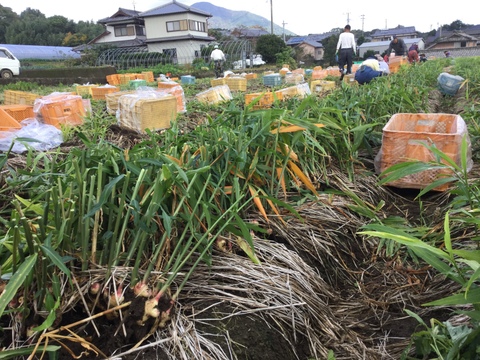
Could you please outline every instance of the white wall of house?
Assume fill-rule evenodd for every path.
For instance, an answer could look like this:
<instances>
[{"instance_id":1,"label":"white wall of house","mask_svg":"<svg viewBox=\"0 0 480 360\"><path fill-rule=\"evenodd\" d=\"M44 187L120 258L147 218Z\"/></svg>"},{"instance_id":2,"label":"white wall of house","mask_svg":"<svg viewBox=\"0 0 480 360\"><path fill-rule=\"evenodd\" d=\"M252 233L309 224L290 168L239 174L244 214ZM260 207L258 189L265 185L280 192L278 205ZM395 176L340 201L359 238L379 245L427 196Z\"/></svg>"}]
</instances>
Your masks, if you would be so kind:
<instances>
[{"instance_id":1,"label":"white wall of house","mask_svg":"<svg viewBox=\"0 0 480 360\"><path fill-rule=\"evenodd\" d=\"M134 24L129 24L127 25L119 25L113 26L111 25L107 25L105 30L110 33L104 36L103 36L96 41L96 43L108 43L122 41L133 40L137 38L141 39L145 39L147 37L144 35L138 35ZM117 36L115 32L115 27L125 28L121 31L117 31ZM127 34L133 33L131 36Z\"/></svg>"},{"instance_id":2,"label":"white wall of house","mask_svg":"<svg viewBox=\"0 0 480 360\"><path fill-rule=\"evenodd\" d=\"M190 63L197 57L201 56L201 50L202 46L206 46L209 44L207 42L192 40L187 41L183 40L181 41L176 41L162 42L152 43L148 44L148 52L154 52L163 53L169 51L174 50L176 54L176 60L178 64L186 64Z\"/></svg>"},{"instance_id":3,"label":"white wall of house","mask_svg":"<svg viewBox=\"0 0 480 360\"><path fill-rule=\"evenodd\" d=\"M160 17L147 17L144 19L147 38L152 39L174 37L189 35L190 34L195 36L206 37L208 36L207 21L205 16L189 13L184 13L180 14L167 15ZM192 29L190 21L192 21L200 27L204 27L204 31L196 31ZM181 30L169 31L166 26L177 28L180 25ZM186 24L182 22L186 20Z\"/></svg>"}]
</instances>

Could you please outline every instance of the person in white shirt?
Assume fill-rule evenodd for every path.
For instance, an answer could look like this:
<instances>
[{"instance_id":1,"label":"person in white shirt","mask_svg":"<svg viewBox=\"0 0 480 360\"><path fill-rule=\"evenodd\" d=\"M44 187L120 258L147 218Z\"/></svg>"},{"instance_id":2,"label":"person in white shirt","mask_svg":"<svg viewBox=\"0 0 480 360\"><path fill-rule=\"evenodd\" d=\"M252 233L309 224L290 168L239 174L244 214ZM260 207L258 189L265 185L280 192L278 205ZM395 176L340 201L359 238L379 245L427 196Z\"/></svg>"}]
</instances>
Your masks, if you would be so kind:
<instances>
[{"instance_id":1,"label":"person in white shirt","mask_svg":"<svg viewBox=\"0 0 480 360\"><path fill-rule=\"evenodd\" d=\"M340 34L336 49L336 55L338 55L339 69L341 73L341 79L343 79L344 73L344 66L347 65L346 73L351 74L352 65L353 61L353 56L356 52L356 45L355 41L354 34L350 32L351 26L347 24L344 28L344 32Z\"/></svg>"},{"instance_id":2,"label":"person in white shirt","mask_svg":"<svg viewBox=\"0 0 480 360\"><path fill-rule=\"evenodd\" d=\"M210 57L214 64L215 75L218 79L223 71L223 63L226 59L225 55L224 55L223 51L218 48L218 45L214 45L214 49L211 53Z\"/></svg>"}]
</instances>

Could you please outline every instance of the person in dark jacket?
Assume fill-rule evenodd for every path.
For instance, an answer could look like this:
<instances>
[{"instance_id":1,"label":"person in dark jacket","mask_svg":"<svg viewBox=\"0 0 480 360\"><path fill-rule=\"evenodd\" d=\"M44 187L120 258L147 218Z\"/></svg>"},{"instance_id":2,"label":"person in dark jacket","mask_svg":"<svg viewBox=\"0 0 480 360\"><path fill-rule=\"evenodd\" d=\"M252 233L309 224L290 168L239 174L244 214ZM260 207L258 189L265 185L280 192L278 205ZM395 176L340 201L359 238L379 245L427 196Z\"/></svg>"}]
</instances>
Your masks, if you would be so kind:
<instances>
[{"instance_id":1,"label":"person in dark jacket","mask_svg":"<svg viewBox=\"0 0 480 360\"><path fill-rule=\"evenodd\" d=\"M360 67L355 73L354 77L357 82L361 85L366 84L373 80L375 78L383 75L383 73L380 69L378 61L374 58L369 58L364 61Z\"/></svg>"},{"instance_id":2,"label":"person in dark jacket","mask_svg":"<svg viewBox=\"0 0 480 360\"><path fill-rule=\"evenodd\" d=\"M405 43L403 39L399 38L396 35L390 43L386 53L389 57L393 49L393 52L394 50L396 56L403 56L407 55L407 48Z\"/></svg>"}]
</instances>

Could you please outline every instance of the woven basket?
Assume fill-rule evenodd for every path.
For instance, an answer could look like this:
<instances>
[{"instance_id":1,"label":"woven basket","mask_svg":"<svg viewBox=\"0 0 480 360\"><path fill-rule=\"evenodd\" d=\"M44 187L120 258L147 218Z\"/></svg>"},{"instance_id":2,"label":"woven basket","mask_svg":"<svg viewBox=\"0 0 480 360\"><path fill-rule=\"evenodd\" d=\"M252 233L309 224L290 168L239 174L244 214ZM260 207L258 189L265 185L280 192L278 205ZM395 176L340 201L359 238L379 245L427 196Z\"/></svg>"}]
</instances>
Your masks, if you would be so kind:
<instances>
[{"instance_id":1,"label":"woven basket","mask_svg":"<svg viewBox=\"0 0 480 360\"><path fill-rule=\"evenodd\" d=\"M119 107L117 117L119 125L139 132L143 132L148 129L153 131L163 129L171 128L171 122L176 119L177 111L177 102L175 96L170 95L143 97L138 93L121 96L119 99Z\"/></svg>"}]
</instances>

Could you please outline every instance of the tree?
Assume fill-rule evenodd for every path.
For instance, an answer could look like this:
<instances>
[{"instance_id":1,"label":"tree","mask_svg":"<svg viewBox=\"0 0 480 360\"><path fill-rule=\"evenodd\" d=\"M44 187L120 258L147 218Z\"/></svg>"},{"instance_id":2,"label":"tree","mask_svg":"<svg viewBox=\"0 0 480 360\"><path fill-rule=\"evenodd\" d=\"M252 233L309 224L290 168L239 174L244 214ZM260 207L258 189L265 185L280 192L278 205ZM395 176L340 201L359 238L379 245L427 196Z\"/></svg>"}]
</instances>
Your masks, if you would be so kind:
<instances>
[{"instance_id":1,"label":"tree","mask_svg":"<svg viewBox=\"0 0 480 360\"><path fill-rule=\"evenodd\" d=\"M285 43L279 36L271 34L266 35L261 35L258 39L256 45L256 52L262 55L262 59L268 63L276 63L276 54L282 53L287 47Z\"/></svg>"},{"instance_id":2,"label":"tree","mask_svg":"<svg viewBox=\"0 0 480 360\"><path fill-rule=\"evenodd\" d=\"M332 65L336 65L335 58L336 47L338 42L339 35L338 34L334 34L329 37L322 40L322 44L324 48L323 65L326 66Z\"/></svg>"},{"instance_id":3,"label":"tree","mask_svg":"<svg viewBox=\"0 0 480 360\"><path fill-rule=\"evenodd\" d=\"M7 43L5 36L7 28L13 23L18 20L19 16L8 7L4 7L0 4L0 43Z\"/></svg>"}]
</instances>

